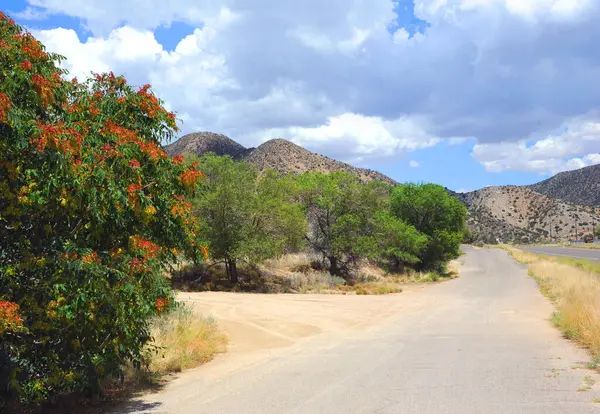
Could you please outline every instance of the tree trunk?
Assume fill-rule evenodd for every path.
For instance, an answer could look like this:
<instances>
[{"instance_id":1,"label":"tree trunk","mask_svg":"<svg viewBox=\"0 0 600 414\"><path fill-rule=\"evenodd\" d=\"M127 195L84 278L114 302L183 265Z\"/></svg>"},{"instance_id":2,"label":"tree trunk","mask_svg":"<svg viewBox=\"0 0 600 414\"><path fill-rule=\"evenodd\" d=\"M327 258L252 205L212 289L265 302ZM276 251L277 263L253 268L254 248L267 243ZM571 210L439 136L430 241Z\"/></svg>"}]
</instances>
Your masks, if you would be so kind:
<instances>
[{"instance_id":1,"label":"tree trunk","mask_svg":"<svg viewBox=\"0 0 600 414\"><path fill-rule=\"evenodd\" d=\"M333 256L329 256L328 259L330 263L330 266L329 271L332 275L339 276L340 274L340 267L339 269L337 258Z\"/></svg>"},{"instance_id":2,"label":"tree trunk","mask_svg":"<svg viewBox=\"0 0 600 414\"><path fill-rule=\"evenodd\" d=\"M239 278L237 269L236 260L234 259L226 259L226 267L227 275L229 279L229 281L233 283L237 283L239 282Z\"/></svg>"}]
</instances>

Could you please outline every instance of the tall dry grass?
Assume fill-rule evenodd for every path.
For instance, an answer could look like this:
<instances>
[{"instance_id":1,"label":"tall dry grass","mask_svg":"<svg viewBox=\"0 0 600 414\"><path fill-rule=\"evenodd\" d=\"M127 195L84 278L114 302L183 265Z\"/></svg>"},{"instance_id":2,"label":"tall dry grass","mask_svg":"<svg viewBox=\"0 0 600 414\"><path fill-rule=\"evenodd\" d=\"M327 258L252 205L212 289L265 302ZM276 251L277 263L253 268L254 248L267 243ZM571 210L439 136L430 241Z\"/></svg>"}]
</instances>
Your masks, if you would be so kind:
<instances>
[{"instance_id":1,"label":"tall dry grass","mask_svg":"<svg viewBox=\"0 0 600 414\"><path fill-rule=\"evenodd\" d=\"M594 358L594 363L600 368L600 273L551 258L540 256L509 247L507 249L516 260L528 265L529 273L538 283L543 294L550 298L555 303L556 309L553 320L557 327L561 329L565 336L574 340L589 348Z\"/></svg>"},{"instance_id":2,"label":"tall dry grass","mask_svg":"<svg viewBox=\"0 0 600 414\"><path fill-rule=\"evenodd\" d=\"M226 351L227 337L220 332L214 319L197 315L189 305L180 303L175 310L154 320L151 327L151 331L155 339L154 345L159 347L158 352L151 352L149 356L150 361L149 365L150 371L163 373L178 372L184 369L196 367L211 360L218 354Z\"/></svg>"}]
</instances>

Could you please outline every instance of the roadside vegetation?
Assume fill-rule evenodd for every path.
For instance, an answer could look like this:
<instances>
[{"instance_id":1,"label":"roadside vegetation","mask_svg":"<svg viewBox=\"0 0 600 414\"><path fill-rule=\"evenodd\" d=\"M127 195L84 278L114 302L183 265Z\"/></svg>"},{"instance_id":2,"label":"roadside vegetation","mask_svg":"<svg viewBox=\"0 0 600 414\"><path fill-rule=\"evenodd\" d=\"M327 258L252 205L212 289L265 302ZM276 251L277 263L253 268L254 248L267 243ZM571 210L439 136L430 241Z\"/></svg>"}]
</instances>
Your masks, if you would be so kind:
<instances>
[{"instance_id":1,"label":"roadside vegetation","mask_svg":"<svg viewBox=\"0 0 600 414\"><path fill-rule=\"evenodd\" d=\"M257 172L247 164L214 155L169 157L160 146L177 134L176 115L165 110L148 85L134 87L115 74L95 74L85 81L67 80L67 72L58 67L62 57L46 52L42 44L0 12L0 177L0 319L0 409L32 407L63 395L103 396L109 384L126 381L128 375L177 371L206 362L225 349L226 340L211 319L200 317L174 300L173 288L266 292L379 294L400 293L403 284L427 282L456 276L448 270L447 262L460 256L459 245L465 234L466 208L438 185L412 184L395 187L375 181L365 185L348 172L283 176L271 171Z\"/></svg>"},{"instance_id":2,"label":"roadside vegetation","mask_svg":"<svg viewBox=\"0 0 600 414\"><path fill-rule=\"evenodd\" d=\"M556 306L556 311L553 315L553 322L563 333L567 338L572 339L589 349L593 357L592 364L594 368L600 369L600 267L597 263L593 266L576 259L546 257L519 250L513 247L504 246L517 261L528 265L529 273L538 283L542 293L550 299Z\"/></svg>"},{"instance_id":3,"label":"roadside vegetation","mask_svg":"<svg viewBox=\"0 0 600 414\"><path fill-rule=\"evenodd\" d=\"M186 162L198 166L206 175L201 194L192 200L193 211L200 224L199 237L208 243L209 259L202 264L188 263L171 275L173 287L184 290L250 291L268 293L347 293L368 294L398 293L407 281L435 281L453 276L447 271L447 263L459 256L461 242L465 235L466 208L447 193L443 187L431 184L408 184L396 187L375 180L364 184L354 175L344 172L324 174L313 172L297 175L281 175L271 171L259 173L248 164L228 157L207 154L200 158L190 155L185 156ZM369 269L377 269L374 275Z\"/></svg>"}]
</instances>

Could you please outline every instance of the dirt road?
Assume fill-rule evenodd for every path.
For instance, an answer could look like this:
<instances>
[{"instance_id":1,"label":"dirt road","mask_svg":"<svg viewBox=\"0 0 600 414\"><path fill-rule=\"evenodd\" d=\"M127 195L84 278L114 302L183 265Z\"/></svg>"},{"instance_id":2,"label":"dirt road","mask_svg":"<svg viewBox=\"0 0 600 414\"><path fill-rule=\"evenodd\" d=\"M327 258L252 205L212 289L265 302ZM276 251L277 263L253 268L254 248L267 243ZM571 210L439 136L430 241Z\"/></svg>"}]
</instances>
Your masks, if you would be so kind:
<instances>
[{"instance_id":1,"label":"dirt road","mask_svg":"<svg viewBox=\"0 0 600 414\"><path fill-rule=\"evenodd\" d=\"M202 312L212 312L232 338L231 352L198 369L183 373L162 391L131 402L118 412L145 413L528 413L599 413L600 406L591 402L600 395L598 382L585 392L586 383L600 380L597 375L583 367L588 358L585 352L561 337L548 321L552 308L522 266L513 261L504 251L493 249L469 249L460 278L445 283L412 289L397 295L383 297L201 294L189 296Z\"/></svg>"}]
</instances>

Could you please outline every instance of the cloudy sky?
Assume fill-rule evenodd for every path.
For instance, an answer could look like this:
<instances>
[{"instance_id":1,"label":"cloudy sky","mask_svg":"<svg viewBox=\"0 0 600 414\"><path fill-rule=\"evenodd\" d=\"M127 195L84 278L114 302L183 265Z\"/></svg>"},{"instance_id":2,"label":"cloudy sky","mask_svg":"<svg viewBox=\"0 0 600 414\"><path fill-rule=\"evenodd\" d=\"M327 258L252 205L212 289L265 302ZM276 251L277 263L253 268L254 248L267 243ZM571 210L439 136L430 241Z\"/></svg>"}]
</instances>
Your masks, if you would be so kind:
<instances>
[{"instance_id":1,"label":"cloudy sky","mask_svg":"<svg viewBox=\"0 0 600 414\"><path fill-rule=\"evenodd\" d=\"M255 146L271 138L284 137L319 153L381 171L400 181L434 181L457 191L475 189L488 185L533 183L557 172L600 163L600 6L598 0L146 0L3 0L0 8L32 32L51 50L69 58L63 65L79 79L91 73L112 70L136 84L152 83L154 90L183 121L183 133L206 130L225 134L247 146Z\"/></svg>"}]
</instances>

